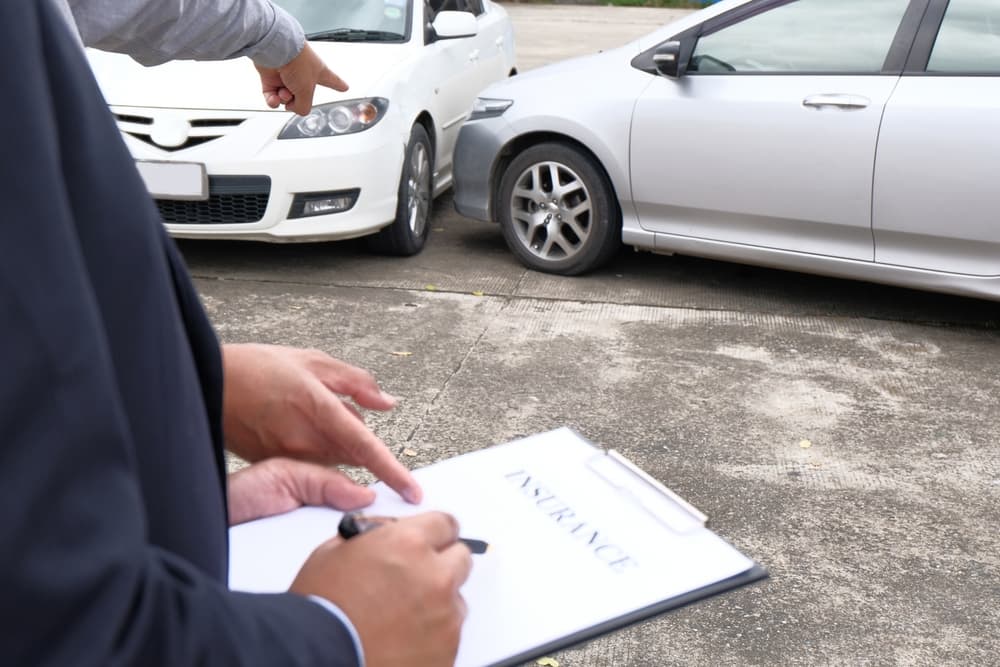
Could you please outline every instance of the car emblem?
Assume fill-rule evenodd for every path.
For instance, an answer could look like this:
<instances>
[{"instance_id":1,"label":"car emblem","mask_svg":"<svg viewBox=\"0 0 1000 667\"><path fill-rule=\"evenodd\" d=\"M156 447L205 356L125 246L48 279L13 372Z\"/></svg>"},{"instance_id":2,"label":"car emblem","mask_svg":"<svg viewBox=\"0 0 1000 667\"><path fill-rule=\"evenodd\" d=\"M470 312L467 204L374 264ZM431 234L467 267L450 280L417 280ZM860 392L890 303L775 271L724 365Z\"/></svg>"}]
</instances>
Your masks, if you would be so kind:
<instances>
[{"instance_id":1,"label":"car emblem","mask_svg":"<svg viewBox=\"0 0 1000 667\"><path fill-rule=\"evenodd\" d=\"M183 145L188 139L191 127L187 120L174 116L155 116L149 137L157 145L164 148L176 148Z\"/></svg>"}]
</instances>

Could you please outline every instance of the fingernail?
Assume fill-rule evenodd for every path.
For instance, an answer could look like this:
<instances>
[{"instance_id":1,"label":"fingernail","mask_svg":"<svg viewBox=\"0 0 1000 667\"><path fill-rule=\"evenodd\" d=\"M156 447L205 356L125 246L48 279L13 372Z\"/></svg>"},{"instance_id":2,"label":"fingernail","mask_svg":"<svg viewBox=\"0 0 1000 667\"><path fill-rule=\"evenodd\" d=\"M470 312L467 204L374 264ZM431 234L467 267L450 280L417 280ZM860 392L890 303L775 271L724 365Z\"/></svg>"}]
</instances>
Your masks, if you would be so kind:
<instances>
[{"instance_id":1,"label":"fingernail","mask_svg":"<svg viewBox=\"0 0 1000 667\"><path fill-rule=\"evenodd\" d=\"M375 491L369 488L365 487L365 490L371 492L369 493L359 494L359 503L357 509L361 509L370 505L375 501L376 497Z\"/></svg>"},{"instance_id":2,"label":"fingernail","mask_svg":"<svg viewBox=\"0 0 1000 667\"><path fill-rule=\"evenodd\" d=\"M385 392L380 390L380 394L382 399L394 405L398 403L398 399L395 397Z\"/></svg>"},{"instance_id":3,"label":"fingernail","mask_svg":"<svg viewBox=\"0 0 1000 667\"><path fill-rule=\"evenodd\" d=\"M421 494L420 490L416 488L411 487L405 489L402 493L403 498L409 503L414 504L418 504L421 499Z\"/></svg>"}]
</instances>

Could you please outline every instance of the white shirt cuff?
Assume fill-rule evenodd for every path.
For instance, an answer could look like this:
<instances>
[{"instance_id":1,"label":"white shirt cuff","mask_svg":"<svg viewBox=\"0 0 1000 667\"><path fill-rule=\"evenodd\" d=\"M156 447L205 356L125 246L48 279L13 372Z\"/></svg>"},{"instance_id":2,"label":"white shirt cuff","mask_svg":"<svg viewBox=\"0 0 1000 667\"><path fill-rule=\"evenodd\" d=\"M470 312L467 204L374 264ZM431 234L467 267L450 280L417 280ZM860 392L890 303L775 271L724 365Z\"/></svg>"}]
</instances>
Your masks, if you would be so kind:
<instances>
[{"instance_id":1,"label":"white shirt cuff","mask_svg":"<svg viewBox=\"0 0 1000 667\"><path fill-rule=\"evenodd\" d=\"M359 636L353 624L344 612L332 602L322 597L314 595L309 595L308 598L323 607L341 621L348 631L352 639L356 653L359 667L365 667L365 663L363 650Z\"/></svg>"}]
</instances>

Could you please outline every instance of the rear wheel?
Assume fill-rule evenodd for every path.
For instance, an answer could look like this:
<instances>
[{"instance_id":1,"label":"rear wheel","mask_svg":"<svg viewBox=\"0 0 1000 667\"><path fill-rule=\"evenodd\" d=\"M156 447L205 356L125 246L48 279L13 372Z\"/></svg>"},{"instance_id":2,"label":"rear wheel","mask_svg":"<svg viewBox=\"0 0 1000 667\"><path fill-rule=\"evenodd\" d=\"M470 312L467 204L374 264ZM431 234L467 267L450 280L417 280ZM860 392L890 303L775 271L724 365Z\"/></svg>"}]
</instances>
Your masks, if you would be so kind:
<instances>
[{"instance_id":1,"label":"rear wheel","mask_svg":"<svg viewBox=\"0 0 1000 667\"><path fill-rule=\"evenodd\" d=\"M580 150L561 143L544 143L529 148L515 158L507 168L501 181L498 216L507 245L522 263L535 270L565 275L574 275L594 269L607 262L621 246L621 223L617 203L608 179L594 160Z\"/></svg>"},{"instance_id":2,"label":"rear wheel","mask_svg":"<svg viewBox=\"0 0 1000 667\"><path fill-rule=\"evenodd\" d=\"M426 131L422 125L416 124L412 129L405 153L397 197L397 210L394 222L368 238L369 248L375 252L392 255L408 256L420 253L427 239L432 205L433 163L431 144Z\"/></svg>"}]
</instances>

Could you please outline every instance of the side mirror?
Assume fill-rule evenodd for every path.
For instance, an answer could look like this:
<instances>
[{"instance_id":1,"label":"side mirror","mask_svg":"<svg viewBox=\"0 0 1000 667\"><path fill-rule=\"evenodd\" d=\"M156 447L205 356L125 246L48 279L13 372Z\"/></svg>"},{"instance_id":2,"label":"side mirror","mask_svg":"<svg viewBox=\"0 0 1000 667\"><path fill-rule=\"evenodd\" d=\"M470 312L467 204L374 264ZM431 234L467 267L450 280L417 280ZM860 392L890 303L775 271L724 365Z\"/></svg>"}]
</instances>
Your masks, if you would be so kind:
<instances>
[{"instance_id":1,"label":"side mirror","mask_svg":"<svg viewBox=\"0 0 1000 667\"><path fill-rule=\"evenodd\" d=\"M657 71L662 75L673 78L677 78L681 75L680 68L680 59L681 43L678 41L671 41L663 44L654 50L653 59L653 63Z\"/></svg>"},{"instance_id":2,"label":"side mirror","mask_svg":"<svg viewBox=\"0 0 1000 667\"><path fill-rule=\"evenodd\" d=\"M476 35L478 31L478 24L476 18L472 13L463 11L439 11L435 17L432 26L437 39L452 39L470 37Z\"/></svg>"}]
</instances>

